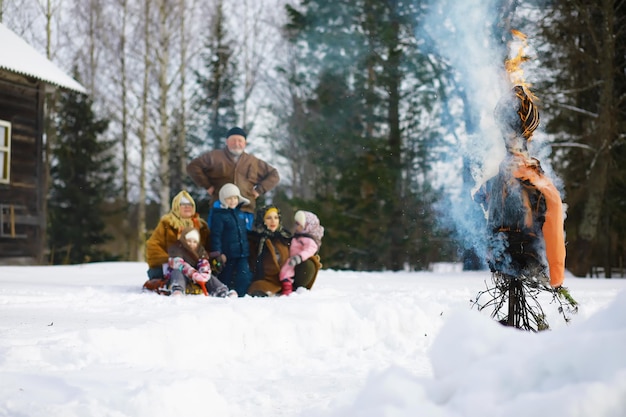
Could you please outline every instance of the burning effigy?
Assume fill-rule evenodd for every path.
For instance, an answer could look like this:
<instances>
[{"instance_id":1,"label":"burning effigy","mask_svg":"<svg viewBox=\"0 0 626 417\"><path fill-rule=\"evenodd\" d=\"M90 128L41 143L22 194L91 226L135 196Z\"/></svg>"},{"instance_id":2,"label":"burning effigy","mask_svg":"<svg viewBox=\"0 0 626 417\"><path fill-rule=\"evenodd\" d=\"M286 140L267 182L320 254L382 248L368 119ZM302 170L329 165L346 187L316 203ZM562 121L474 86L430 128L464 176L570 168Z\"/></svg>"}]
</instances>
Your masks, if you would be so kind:
<instances>
[{"instance_id":1,"label":"burning effigy","mask_svg":"<svg viewBox=\"0 0 626 417\"><path fill-rule=\"evenodd\" d=\"M503 324L528 330L544 330L549 327L538 296L543 292L551 294L553 298L559 301L560 311L568 322L566 313L575 311L576 303L563 286L565 266L564 213L560 194L550 178L544 172L538 159L530 155L528 145L540 123L540 119L535 97L524 79L521 64L530 58L523 53L526 46L526 36L518 31L513 31L513 36L522 41L516 55L505 61L505 69L511 87L499 100L494 110L494 118L506 147L506 154L495 176L487 180L473 197L483 207L487 226L487 263L492 273L493 286L480 293L475 302L481 310L489 306L495 308L492 316ZM479 299L485 297L490 299L481 305Z\"/></svg>"}]
</instances>

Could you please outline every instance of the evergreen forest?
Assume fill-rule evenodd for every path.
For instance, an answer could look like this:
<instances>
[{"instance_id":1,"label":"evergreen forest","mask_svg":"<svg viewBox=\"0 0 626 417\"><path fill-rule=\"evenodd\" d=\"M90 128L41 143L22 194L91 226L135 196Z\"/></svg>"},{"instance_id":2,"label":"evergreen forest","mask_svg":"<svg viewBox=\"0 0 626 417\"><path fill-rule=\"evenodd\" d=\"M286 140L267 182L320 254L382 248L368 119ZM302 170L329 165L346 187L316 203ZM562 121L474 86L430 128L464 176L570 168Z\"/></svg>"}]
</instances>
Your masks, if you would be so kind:
<instances>
[{"instance_id":1,"label":"evergreen forest","mask_svg":"<svg viewBox=\"0 0 626 417\"><path fill-rule=\"evenodd\" d=\"M542 122L530 149L560 189L566 208L567 269L576 276L588 276L595 267L603 267L609 277L623 266L626 247L626 3L621 1L449 0L0 0L0 21L86 87L88 96L60 90L46 98L48 113L46 133L49 263L76 263L107 260L143 261L145 240L162 215L169 211L172 197L184 188L193 195L200 213L208 213L208 196L185 175L186 162L203 152L224 146L227 129L237 125L248 131L247 151L279 168L281 183L263 200L280 206L287 228L296 209L315 211L326 230L320 255L325 268L356 270L424 270L433 262L463 262L465 269L484 269L484 216L471 194L502 156L503 145L492 120L494 104L507 88L504 60L523 51L522 77L536 96Z\"/></svg>"}]
</instances>

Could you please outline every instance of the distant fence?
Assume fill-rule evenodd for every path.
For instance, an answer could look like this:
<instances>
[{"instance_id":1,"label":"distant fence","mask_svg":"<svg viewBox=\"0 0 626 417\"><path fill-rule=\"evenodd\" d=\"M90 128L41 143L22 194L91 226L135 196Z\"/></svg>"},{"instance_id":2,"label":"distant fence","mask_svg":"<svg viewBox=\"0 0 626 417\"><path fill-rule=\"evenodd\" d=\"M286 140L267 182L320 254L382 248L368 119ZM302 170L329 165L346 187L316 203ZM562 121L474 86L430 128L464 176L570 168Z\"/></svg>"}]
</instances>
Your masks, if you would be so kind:
<instances>
[{"instance_id":1,"label":"distant fence","mask_svg":"<svg viewBox=\"0 0 626 417\"><path fill-rule=\"evenodd\" d=\"M463 262L433 262L428 264L428 271L437 273L441 273L462 272L463 270Z\"/></svg>"},{"instance_id":2,"label":"distant fence","mask_svg":"<svg viewBox=\"0 0 626 417\"><path fill-rule=\"evenodd\" d=\"M616 278L622 278L626 277L626 271L624 267L611 267L608 271L606 267L598 266L592 266L589 274L591 278L605 278L609 277Z\"/></svg>"}]
</instances>

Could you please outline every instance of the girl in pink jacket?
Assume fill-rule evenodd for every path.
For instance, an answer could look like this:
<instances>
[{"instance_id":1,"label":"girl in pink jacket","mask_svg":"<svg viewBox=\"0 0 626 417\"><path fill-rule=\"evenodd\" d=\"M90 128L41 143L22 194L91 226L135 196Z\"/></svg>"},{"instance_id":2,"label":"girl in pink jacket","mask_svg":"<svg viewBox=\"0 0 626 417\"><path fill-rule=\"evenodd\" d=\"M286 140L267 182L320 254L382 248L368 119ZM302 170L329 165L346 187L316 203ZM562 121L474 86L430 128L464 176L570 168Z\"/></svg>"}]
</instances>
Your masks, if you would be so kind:
<instances>
[{"instance_id":1,"label":"girl in pink jacket","mask_svg":"<svg viewBox=\"0 0 626 417\"><path fill-rule=\"evenodd\" d=\"M289 260L282 266L279 277L282 285L282 295L290 295L293 291L293 284L295 272L295 266L305 261L317 253L321 245L324 229L320 224L318 217L314 214L310 212L301 210L296 212L294 217L295 223L295 228L293 237L290 244L289 255Z\"/></svg>"}]
</instances>

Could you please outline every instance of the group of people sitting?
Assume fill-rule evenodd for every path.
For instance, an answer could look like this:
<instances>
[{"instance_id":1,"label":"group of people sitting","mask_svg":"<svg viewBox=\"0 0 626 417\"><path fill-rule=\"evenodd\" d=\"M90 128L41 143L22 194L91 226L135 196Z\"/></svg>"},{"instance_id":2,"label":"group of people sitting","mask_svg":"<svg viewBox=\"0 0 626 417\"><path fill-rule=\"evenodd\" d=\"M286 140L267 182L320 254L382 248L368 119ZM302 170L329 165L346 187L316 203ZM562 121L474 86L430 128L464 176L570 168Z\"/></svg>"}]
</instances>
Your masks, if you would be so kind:
<instances>
[{"instance_id":1,"label":"group of people sitting","mask_svg":"<svg viewBox=\"0 0 626 417\"><path fill-rule=\"evenodd\" d=\"M256 210L256 199L274 188L280 180L278 171L268 163L246 152L247 134L241 127L233 127L226 134L226 147L205 152L188 162L187 173L196 185L206 190L210 200L210 209L207 223L196 211L196 205L190 194L183 190L173 198L170 212L162 217L146 243L146 259L149 265L148 278L143 288L163 293L177 295L194 293L220 297L228 297L288 295L298 288L311 288L321 267L318 253L324 230L315 214L305 211L295 212L293 234L283 227L280 210L274 204Z\"/></svg>"},{"instance_id":2,"label":"group of people sitting","mask_svg":"<svg viewBox=\"0 0 626 417\"><path fill-rule=\"evenodd\" d=\"M221 187L219 194L219 206L211 209L211 227L196 211L195 202L189 193L183 190L173 198L170 212L163 216L147 241L146 256L149 267L145 289L171 295L202 294L218 297L231 297L288 295L298 288L311 289L321 266L319 251L324 230L315 214L307 211L296 211L294 218L294 229L293 233L284 228L279 208L274 205L264 206L257 210L253 226L248 228L240 207L249 203L248 199L242 196L238 187L230 182Z\"/></svg>"}]
</instances>

